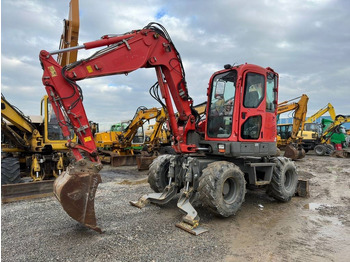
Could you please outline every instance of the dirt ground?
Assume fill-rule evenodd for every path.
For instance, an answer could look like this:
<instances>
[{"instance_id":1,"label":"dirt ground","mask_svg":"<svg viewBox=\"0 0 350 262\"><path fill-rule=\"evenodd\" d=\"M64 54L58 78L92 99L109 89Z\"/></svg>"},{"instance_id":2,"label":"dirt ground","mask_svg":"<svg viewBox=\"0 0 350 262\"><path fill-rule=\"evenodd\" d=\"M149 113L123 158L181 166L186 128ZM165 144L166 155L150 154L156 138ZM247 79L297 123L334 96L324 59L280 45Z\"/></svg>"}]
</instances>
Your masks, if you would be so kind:
<instances>
[{"instance_id":1,"label":"dirt ground","mask_svg":"<svg viewBox=\"0 0 350 262\"><path fill-rule=\"evenodd\" d=\"M247 191L246 199L239 212L233 217L224 219L213 216L204 208L197 209L201 219L201 225L210 230L198 236L194 236L175 227L175 223L181 220L182 215L176 207L176 199L163 208L153 205L140 209L130 206L128 200L137 200L139 196L152 191L146 182L146 172L138 172L135 167L110 168L106 167L102 172L103 183L98 188L95 203L98 222L106 233L100 234L85 228L67 216L54 197L3 204L1 208L1 260L6 261L223 261L227 262L240 261L349 261L350 251L350 159L345 159L330 157L318 157L311 152L303 159L296 162L300 177L309 179L310 187L310 198L294 197L289 203L280 203L267 196L263 190Z\"/></svg>"}]
</instances>

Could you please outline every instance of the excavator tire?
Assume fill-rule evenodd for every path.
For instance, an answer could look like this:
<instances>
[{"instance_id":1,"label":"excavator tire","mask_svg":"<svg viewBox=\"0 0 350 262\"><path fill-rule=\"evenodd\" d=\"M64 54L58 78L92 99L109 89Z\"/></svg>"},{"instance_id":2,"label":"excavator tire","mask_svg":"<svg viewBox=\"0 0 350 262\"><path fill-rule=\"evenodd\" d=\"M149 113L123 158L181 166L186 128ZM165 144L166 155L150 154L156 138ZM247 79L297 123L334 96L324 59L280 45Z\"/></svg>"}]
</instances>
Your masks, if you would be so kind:
<instances>
[{"instance_id":1,"label":"excavator tire","mask_svg":"<svg viewBox=\"0 0 350 262\"><path fill-rule=\"evenodd\" d=\"M148 175L148 182L151 188L157 193L163 192L163 191L168 184L169 179L167 178L170 163L170 159L175 156L165 154L157 157L152 163L149 168Z\"/></svg>"},{"instance_id":2,"label":"excavator tire","mask_svg":"<svg viewBox=\"0 0 350 262\"><path fill-rule=\"evenodd\" d=\"M246 182L243 173L238 166L226 161L218 161L209 164L203 171L202 175L199 180L199 185L198 190L199 194L199 198L203 205L205 206L215 214L224 217L228 217L235 214L238 211L245 199L246 189Z\"/></svg>"},{"instance_id":3,"label":"excavator tire","mask_svg":"<svg viewBox=\"0 0 350 262\"><path fill-rule=\"evenodd\" d=\"M298 182L298 176L296 171L296 167L293 161L287 158L283 157L276 157L271 160L276 164L273 171L273 175L270 183L267 189L267 194L272 197L279 201L283 202L287 202L291 200L292 196L295 194Z\"/></svg>"},{"instance_id":4,"label":"excavator tire","mask_svg":"<svg viewBox=\"0 0 350 262\"><path fill-rule=\"evenodd\" d=\"M19 159L14 157L6 157L1 159L1 185L8 184L12 184L19 183L21 182L21 178L20 169Z\"/></svg>"},{"instance_id":5,"label":"excavator tire","mask_svg":"<svg viewBox=\"0 0 350 262\"><path fill-rule=\"evenodd\" d=\"M320 156L321 156L325 155L326 151L326 147L323 145L319 145L315 146L314 150L317 155Z\"/></svg>"}]
</instances>

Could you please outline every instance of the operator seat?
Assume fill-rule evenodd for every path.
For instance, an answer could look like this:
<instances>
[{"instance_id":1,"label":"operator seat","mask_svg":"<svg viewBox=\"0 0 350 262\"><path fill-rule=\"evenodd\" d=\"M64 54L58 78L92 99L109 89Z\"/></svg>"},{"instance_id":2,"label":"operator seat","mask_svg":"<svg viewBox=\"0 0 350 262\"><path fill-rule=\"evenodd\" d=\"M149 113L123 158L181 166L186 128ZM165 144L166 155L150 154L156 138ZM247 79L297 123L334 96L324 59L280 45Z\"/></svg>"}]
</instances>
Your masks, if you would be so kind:
<instances>
[{"instance_id":1,"label":"operator seat","mask_svg":"<svg viewBox=\"0 0 350 262\"><path fill-rule=\"evenodd\" d=\"M258 107L258 106L260 102L259 95L257 91L251 91L246 94L246 97L244 101L244 106L250 108L254 108Z\"/></svg>"}]
</instances>

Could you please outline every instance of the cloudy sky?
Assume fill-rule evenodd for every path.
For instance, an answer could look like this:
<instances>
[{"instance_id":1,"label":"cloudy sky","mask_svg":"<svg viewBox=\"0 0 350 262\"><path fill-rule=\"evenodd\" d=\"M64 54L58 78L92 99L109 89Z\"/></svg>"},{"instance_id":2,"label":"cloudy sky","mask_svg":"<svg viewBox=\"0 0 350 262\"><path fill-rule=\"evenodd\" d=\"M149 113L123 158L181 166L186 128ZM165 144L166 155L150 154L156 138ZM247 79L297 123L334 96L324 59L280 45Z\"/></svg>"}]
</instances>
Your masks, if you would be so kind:
<instances>
[{"instance_id":1,"label":"cloudy sky","mask_svg":"<svg viewBox=\"0 0 350 262\"><path fill-rule=\"evenodd\" d=\"M79 44L98 39L103 35L124 33L134 29L140 29L152 21L160 23L167 29L181 55L184 65L190 95L196 104L205 101L208 81L213 72L222 69L224 64L254 63L264 67L270 67L280 74L279 102L305 94L309 95L308 116L329 103L333 104L337 114L350 114L350 1L344 0L239 0L179 0L175 1L147 0L140 1L134 0L108 0L102 1L80 0L80 27ZM42 71L38 58L39 52L43 49L50 51L58 49L59 41L63 27L63 19L68 18L69 0L54 1L36 0L1 0L1 91L8 100L19 108L27 115L38 115L40 111L40 101L45 92L41 81ZM156 76L153 69L140 69L126 76L114 76L85 80L78 82L83 90L85 107L89 119L100 123L103 129L115 122L131 118L138 106L155 107L160 106L150 96L148 92L150 86L156 82ZM91 51L81 50L77 59L85 58L90 55Z\"/></svg>"}]
</instances>

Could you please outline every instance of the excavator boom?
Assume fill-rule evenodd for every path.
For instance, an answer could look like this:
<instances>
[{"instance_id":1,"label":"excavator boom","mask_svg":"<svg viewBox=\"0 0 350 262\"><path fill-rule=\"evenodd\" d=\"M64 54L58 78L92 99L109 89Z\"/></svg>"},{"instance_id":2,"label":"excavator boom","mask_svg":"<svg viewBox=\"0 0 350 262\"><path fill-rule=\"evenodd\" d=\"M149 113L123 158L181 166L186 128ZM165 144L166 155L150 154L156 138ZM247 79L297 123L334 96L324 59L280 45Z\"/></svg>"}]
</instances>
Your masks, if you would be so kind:
<instances>
[{"instance_id":1,"label":"excavator boom","mask_svg":"<svg viewBox=\"0 0 350 262\"><path fill-rule=\"evenodd\" d=\"M118 74L126 74L140 68L155 68L161 94L166 103L170 126L174 136L174 149L178 152L191 153L197 150L196 145L187 144L188 132L195 130L195 117L192 113L192 100L189 96L186 85L185 76L180 56L165 29L159 24L152 23L140 30L136 30L117 36L104 36L99 40L85 43L80 46L49 52L42 50L39 57L44 71L42 80L64 135L69 136L68 125L72 126L81 144L68 142L67 145L70 149L75 159L74 164L55 181L54 192L64 209L71 217L83 224L95 230L100 231L96 224L93 201L98 184L101 180L98 172L102 167L83 104L83 92L76 82L83 79ZM51 55L81 49L88 49L107 46L94 54L89 58L78 61L63 67L56 61ZM173 102L179 114L178 118L175 117Z\"/></svg>"},{"instance_id":2,"label":"excavator boom","mask_svg":"<svg viewBox=\"0 0 350 262\"><path fill-rule=\"evenodd\" d=\"M293 120L292 131L290 136L287 140L285 150L285 156L294 159L300 159L305 157L305 151L301 145L301 140L298 136L299 130L303 131L306 117L307 110L308 96L304 94L298 98L300 98L298 102L287 103L296 99L297 98L287 101L280 103L277 110L278 114L281 114L286 112L293 111Z\"/></svg>"},{"instance_id":3,"label":"excavator boom","mask_svg":"<svg viewBox=\"0 0 350 262\"><path fill-rule=\"evenodd\" d=\"M63 32L61 36L60 42L59 49L64 49L77 46L78 45L79 27L79 0L71 0L69 6L70 6L69 11L69 15L68 20L64 19L64 27ZM71 50L73 51L59 53L57 59L58 63L62 65L66 65L75 62L77 59L77 50Z\"/></svg>"}]
</instances>

